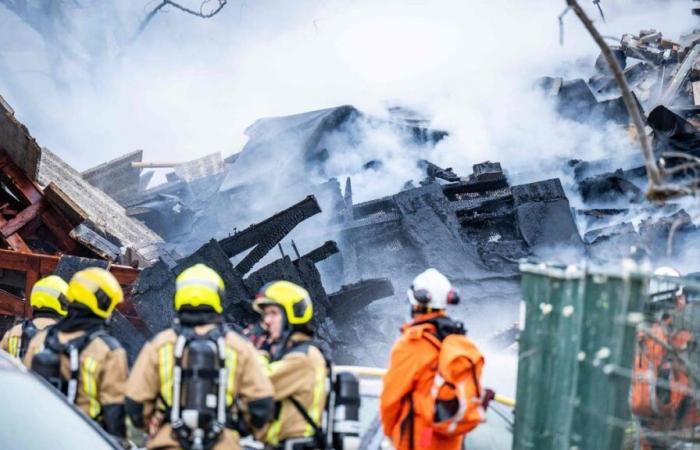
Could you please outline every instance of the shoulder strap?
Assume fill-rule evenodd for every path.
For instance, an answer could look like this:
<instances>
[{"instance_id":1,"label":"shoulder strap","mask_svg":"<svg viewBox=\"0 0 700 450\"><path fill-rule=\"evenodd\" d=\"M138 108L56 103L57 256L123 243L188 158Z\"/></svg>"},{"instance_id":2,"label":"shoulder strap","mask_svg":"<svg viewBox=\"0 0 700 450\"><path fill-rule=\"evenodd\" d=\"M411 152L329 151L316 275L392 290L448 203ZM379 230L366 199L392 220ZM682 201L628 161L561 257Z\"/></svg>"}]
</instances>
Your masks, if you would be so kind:
<instances>
[{"instance_id":1,"label":"shoulder strap","mask_svg":"<svg viewBox=\"0 0 700 450\"><path fill-rule=\"evenodd\" d=\"M21 327L21 333L18 346L18 357L23 358L28 348L29 343L38 332L39 330L30 318L22 322Z\"/></svg>"},{"instance_id":2,"label":"shoulder strap","mask_svg":"<svg viewBox=\"0 0 700 450\"><path fill-rule=\"evenodd\" d=\"M31 319L27 319L22 322L22 332L23 336L26 335L30 337L30 338L34 336L38 330L38 329Z\"/></svg>"},{"instance_id":3,"label":"shoulder strap","mask_svg":"<svg viewBox=\"0 0 700 450\"><path fill-rule=\"evenodd\" d=\"M427 330L423 330L422 335L422 337L432 344L434 346L439 350L442 348L442 341L433 333Z\"/></svg>"},{"instance_id":4,"label":"shoulder strap","mask_svg":"<svg viewBox=\"0 0 700 450\"><path fill-rule=\"evenodd\" d=\"M71 348L75 348L79 353L93 340L98 337L109 336L107 332L101 327L93 331L85 333L83 335L73 339L64 344L59 341L58 336L58 330L55 326L49 328L44 344L45 347L56 353L68 354Z\"/></svg>"},{"instance_id":5,"label":"shoulder strap","mask_svg":"<svg viewBox=\"0 0 700 450\"><path fill-rule=\"evenodd\" d=\"M320 449L327 449L328 447L325 441L323 433L319 426L315 423L301 403L300 403L294 396L287 397L297 410L303 417L306 422L311 426L314 431L314 436Z\"/></svg>"},{"instance_id":6,"label":"shoulder strap","mask_svg":"<svg viewBox=\"0 0 700 450\"><path fill-rule=\"evenodd\" d=\"M322 429L315 423L301 403L294 396L290 396L286 398L291 402L307 423L311 426L314 431L314 437L320 449L329 449ZM303 347L307 353L308 352L308 348L313 346L318 349L324 359L327 371L327 376L330 382L331 390L333 389L332 361L324 351L321 345L317 341L311 340L305 341L299 342L286 350L283 355L299 350ZM330 395L327 395L324 408L327 413L330 405Z\"/></svg>"}]
</instances>

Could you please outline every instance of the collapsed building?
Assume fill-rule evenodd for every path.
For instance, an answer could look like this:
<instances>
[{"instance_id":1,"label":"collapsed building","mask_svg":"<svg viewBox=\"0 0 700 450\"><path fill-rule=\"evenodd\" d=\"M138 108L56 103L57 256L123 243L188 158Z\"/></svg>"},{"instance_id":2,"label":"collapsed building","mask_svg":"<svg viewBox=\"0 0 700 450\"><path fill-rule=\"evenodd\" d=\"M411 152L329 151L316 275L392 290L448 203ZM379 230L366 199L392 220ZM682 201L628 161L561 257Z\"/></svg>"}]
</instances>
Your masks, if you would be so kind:
<instances>
[{"instance_id":1,"label":"collapsed building","mask_svg":"<svg viewBox=\"0 0 700 450\"><path fill-rule=\"evenodd\" d=\"M357 348L356 342L387 342L406 313L402 292L418 271L434 266L450 277L461 291L464 303L456 313L478 336L492 333L470 314L495 312L507 327L516 321L519 286L518 260L529 257L588 258L603 262L626 255L634 245L653 255L679 256L698 240L698 228L681 204L652 205L644 202L645 169L640 154L616 155L601 161L568 160L563 169L574 182L564 185L556 178L514 184L499 162L476 163L466 176L428 161L425 155L449 135L412 111L394 107L382 118L368 115L349 105L283 117L260 119L247 130L249 140L240 152L225 157L217 152L189 162L148 162L140 149L80 173L38 144L3 101L0 131L0 244L0 312L5 326L29 311L23 298L38 277L55 271L65 277L90 264L106 267L116 275L128 295L111 325L132 358L150 335L169 325L174 313L171 304L177 274L190 265L201 261L218 271L226 281L225 312L228 321L243 328L256 319L249 302L263 284L279 278L299 283L310 291L317 312L315 322L318 337L332 349L337 362L381 362L382 353ZM638 36L625 36L615 50L647 119L658 158L669 149L700 157L700 131L695 122L698 48L692 35L677 45L655 32L643 32ZM543 79L539 85L555 98L561 115L581 121L628 124L626 113L608 69L598 60L595 75L588 80ZM390 161L360 150L375 132L388 133L409 153L421 178L410 181L391 195L358 202L353 196L353 177L339 178L334 170L339 159L348 160L354 174L373 174ZM163 183L152 186L156 168L170 168ZM574 209L568 199L573 194L582 200ZM672 158L665 158L666 165L679 164ZM669 105L655 103L662 97Z\"/></svg>"}]
</instances>

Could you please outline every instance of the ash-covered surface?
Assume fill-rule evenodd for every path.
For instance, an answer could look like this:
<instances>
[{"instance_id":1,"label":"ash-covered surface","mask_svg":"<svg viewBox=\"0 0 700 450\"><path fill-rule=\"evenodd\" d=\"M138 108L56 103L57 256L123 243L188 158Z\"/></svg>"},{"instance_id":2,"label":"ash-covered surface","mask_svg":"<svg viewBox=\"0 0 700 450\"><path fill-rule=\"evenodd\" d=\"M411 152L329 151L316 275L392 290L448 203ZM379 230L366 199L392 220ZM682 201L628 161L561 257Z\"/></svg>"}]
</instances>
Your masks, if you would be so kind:
<instances>
[{"instance_id":1,"label":"ash-covered surface","mask_svg":"<svg viewBox=\"0 0 700 450\"><path fill-rule=\"evenodd\" d=\"M174 265L161 262L144 269L132 295L136 309L153 333L168 325L173 315L171 302L176 274L194 262L204 262L222 273L227 284L226 311L228 319L241 327L256 319L250 308L250 300L264 283L281 278L303 284L315 298L317 334L333 349L337 361L382 364L387 343L395 336L408 311L404 293L412 278L427 267L435 267L448 275L461 290L464 303L456 312L477 334L490 332L474 319L473 310L492 311L511 323L517 319L518 260L560 248L584 258L585 248L561 182L556 178L512 187L499 162L486 162L473 166L473 173L462 177L449 168L442 168L422 157L447 133L430 129L425 121L381 123L348 106L257 122L250 130L251 140L240 153L230 157L221 169L194 171L201 174L185 180L172 171L165 184L140 191L123 203L129 213L160 233L173 251L185 256ZM363 127L376 125L395 135L416 152L415 165L420 178L389 197L355 203L351 178L344 179L344 189L336 179L322 180L333 154L347 152L348 140L360 147L367 134ZM295 175L266 178L260 171L275 172L278 163L304 171ZM379 160L360 160L360 169L370 173L383 163ZM370 343L367 347L357 347L359 341ZM283 160L273 160L277 151ZM272 212L273 205L284 205Z\"/></svg>"}]
</instances>

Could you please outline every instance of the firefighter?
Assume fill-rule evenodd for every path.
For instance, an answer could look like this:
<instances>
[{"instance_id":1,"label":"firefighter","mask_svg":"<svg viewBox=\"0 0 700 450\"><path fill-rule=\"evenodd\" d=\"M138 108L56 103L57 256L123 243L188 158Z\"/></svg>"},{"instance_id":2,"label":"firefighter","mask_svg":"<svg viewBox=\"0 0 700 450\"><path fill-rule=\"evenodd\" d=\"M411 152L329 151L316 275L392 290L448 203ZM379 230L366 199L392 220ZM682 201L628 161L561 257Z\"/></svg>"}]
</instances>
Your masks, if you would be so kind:
<instances>
[{"instance_id":1,"label":"firefighter","mask_svg":"<svg viewBox=\"0 0 700 450\"><path fill-rule=\"evenodd\" d=\"M68 286L64 280L55 275L50 275L36 282L32 289L29 300L32 311L33 319L26 319L12 327L4 336L0 344L1 349L20 359L24 357L29 343L36 334L54 324L67 314L66 305L67 301L66 296Z\"/></svg>"},{"instance_id":2,"label":"firefighter","mask_svg":"<svg viewBox=\"0 0 700 450\"><path fill-rule=\"evenodd\" d=\"M174 304L176 315L173 326L157 334L146 343L139 354L131 372L126 390L126 411L133 425L148 432L147 449L239 449L239 422L245 409L246 422L254 428L262 428L271 418L274 406L272 385L266 377L255 348L243 337L226 326L223 320L222 300L224 292L224 281L214 270L202 264L197 264L185 270L177 277ZM236 408L240 401L242 408Z\"/></svg>"},{"instance_id":3,"label":"firefighter","mask_svg":"<svg viewBox=\"0 0 700 450\"><path fill-rule=\"evenodd\" d=\"M330 374L330 364L320 348L313 340L314 335L311 325L313 314L313 305L308 292L304 288L287 281L275 281L262 286L252 307L262 316L262 324L266 332L265 339L256 339L274 388L276 405L274 421L264 430L258 433L258 437L271 449L301 450L305 449L326 448L322 420L327 398L327 380Z\"/></svg>"},{"instance_id":4,"label":"firefighter","mask_svg":"<svg viewBox=\"0 0 700 450\"><path fill-rule=\"evenodd\" d=\"M465 433L477 426L484 418L483 410L494 397L494 393L489 390L481 391L480 376L484 360L479 350L464 336L465 332L462 324L448 317L445 310L448 304L457 304L459 300L458 294L446 277L435 269L429 269L416 277L407 293L411 306L412 320L402 327L402 335L392 349L389 366L383 381L383 388L380 400L380 414L385 435L389 437L397 450L416 449L457 450L462 448Z\"/></svg>"},{"instance_id":5,"label":"firefighter","mask_svg":"<svg viewBox=\"0 0 700 450\"><path fill-rule=\"evenodd\" d=\"M87 415L101 424L106 431L118 437L124 437L124 388L128 373L127 355L117 339L110 335L105 327L114 309L123 299L123 293L119 284L112 274L102 268L89 268L76 273L69 282L66 296L68 301L67 315L48 330L40 331L29 344L24 360L25 364L60 390Z\"/></svg>"},{"instance_id":6,"label":"firefighter","mask_svg":"<svg viewBox=\"0 0 700 450\"><path fill-rule=\"evenodd\" d=\"M688 347L694 343L693 334L686 328L684 313L686 306L686 296L682 284L673 280L681 276L677 270L669 267L660 267L654 271L654 276L649 285L647 310L649 315L650 326L639 333L630 398L632 413L638 418L642 429L641 449L666 448L668 444L664 435L678 429L691 428L697 422L698 414L695 402L687 393L692 392L691 380L688 375L688 369L679 356L687 357Z\"/></svg>"}]
</instances>

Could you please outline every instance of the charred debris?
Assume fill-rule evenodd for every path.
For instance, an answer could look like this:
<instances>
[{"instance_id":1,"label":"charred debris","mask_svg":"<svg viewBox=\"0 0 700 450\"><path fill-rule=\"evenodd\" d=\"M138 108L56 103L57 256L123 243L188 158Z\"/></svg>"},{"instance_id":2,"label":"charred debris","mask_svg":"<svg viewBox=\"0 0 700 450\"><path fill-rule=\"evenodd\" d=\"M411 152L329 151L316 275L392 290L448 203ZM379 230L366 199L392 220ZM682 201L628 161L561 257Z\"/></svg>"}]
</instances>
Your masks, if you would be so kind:
<instances>
[{"instance_id":1,"label":"charred debris","mask_svg":"<svg viewBox=\"0 0 700 450\"><path fill-rule=\"evenodd\" d=\"M225 312L229 321L241 327L256 319L249 302L264 283L285 278L308 288L318 311L315 324L319 337L331 347L338 362L362 360L353 343L375 339L382 342L396 325L377 316L374 304L395 302L417 272L430 265L444 272L462 291L464 315L493 304L514 306L518 299L518 259L554 252L604 261L625 256L634 245L653 255L679 256L700 236L697 226L680 204L652 205L644 201L645 168L640 155L632 153L594 161L567 161L561 169L570 177L565 186L556 178L515 185L499 162L480 162L465 176L420 157L448 135L411 111L395 107L382 120L365 114L350 105L283 117L257 120L247 131L249 141L239 153L224 157L219 152L188 162L147 162L139 150L79 173L46 148L41 148L4 101L0 101L0 312L4 328L17 316L30 314L23 297L39 277L56 271L67 278L82 266L99 265L109 268L124 286L128 300L121 305L112 326L132 357L148 336L167 326L173 315L171 304L175 277L187 266L200 261L219 271L226 283ZM700 43L700 34L692 34L676 44L653 30L624 36L615 51L643 110L659 159L669 150L700 157ZM390 133L416 152L416 166L425 176L415 184L409 182L396 194L368 201L354 201L352 180L329 177L329 163L343 149L358 147L377 128ZM628 127L628 120L613 79L601 60L589 80L542 79L539 85L555 99L560 115L574 120ZM387 163L378 156L357 161L357 170L373 173ZM165 181L151 188L155 168L170 168ZM504 326L515 322L514 314L504 318ZM576 209L568 202L571 195L578 196ZM681 164L671 157L665 164Z\"/></svg>"},{"instance_id":2,"label":"charred debris","mask_svg":"<svg viewBox=\"0 0 700 450\"><path fill-rule=\"evenodd\" d=\"M584 206L575 211L589 255L603 261L612 254L625 254L632 245L659 258L681 258L690 255L689 249L700 243L697 226L681 201L655 205L645 201L646 171L640 151L595 161L569 160L564 170L573 180L572 190L581 197ZM700 44L700 29L681 37L678 42L668 39L659 31L651 29L634 34L624 34L617 45L610 47L624 71L626 79L646 120L646 131L651 137L655 156L662 166L672 169L676 179L697 180L699 175L694 168L679 169L700 157ZM538 82L544 93L553 97L558 113L567 119L603 126L617 126L627 129L632 140L634 135L619 89L602 55L596 59L590 79L565 80L555 77L545 77Z\"/></svg>"}]
</instances>

